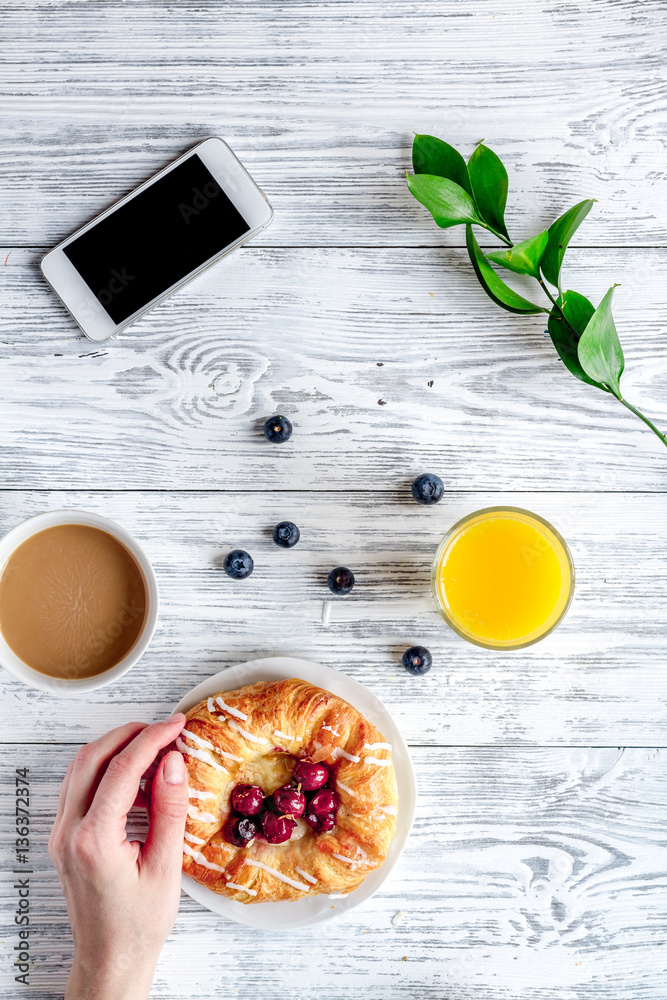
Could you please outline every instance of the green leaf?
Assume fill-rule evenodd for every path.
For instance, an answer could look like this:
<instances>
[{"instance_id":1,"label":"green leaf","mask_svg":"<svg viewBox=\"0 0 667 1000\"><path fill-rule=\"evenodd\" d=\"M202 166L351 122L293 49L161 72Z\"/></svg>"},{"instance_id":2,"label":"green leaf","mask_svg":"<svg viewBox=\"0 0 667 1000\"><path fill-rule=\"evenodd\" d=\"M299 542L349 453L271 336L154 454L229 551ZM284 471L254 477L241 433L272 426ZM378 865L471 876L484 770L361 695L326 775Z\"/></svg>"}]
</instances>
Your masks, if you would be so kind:
<instances>
[{"instance_id":1,"label":"green leaf","mask_svg":"<svg viewBox=\"0 0 667 1000\"><path fill-rule=\"evenodd\" d=\"M548 331L559 356L569 371L582 382L592 385L604 391L608 391L605 385L589 377L580 364L577 349L582 334L595 311L593 304L584 296L569 290L559 297L558 303L568 322L565 322L557 308L553 308L549 316Z\"/></svg>"},{"instance_id":2,"label":"green leaf","mask_svg":"<svg viewBox=\"0 0 667 1000\"><path fill-rule=\"evenodd\" d=\"M428 209L439 227L445 228L464 223L472 223L481 224L471 197L461 186L446 178L424 174L406 176L408 187L414 197Z\"/></svg>"},{"instance_id":3,"label":"green leaf","mask_svg":"<svg viewBox=\"0 0 667 1000\"><path fill-rule=\"evenodd\" d=\"M549 310L530 302L514 291L499 277L485 258L475 238L471 225L466 225L466 243L469 255L479 281L486 293L495 303L510 312L524 314L544 312Z\"/></svg>"},{"instance_id":4,"label":"green leaf","mask_svg":"<svg viewBox=\"0 0 667 1000\"><path fill-rule=\"evenodd\" d=\"M508 190L508 176L504 166L499 158L492 150L480 143L472 155L468 163L468 172L472 188L472 193L479 213L484 221L497 232L509 239L504 219L504 214Z\"/></svg>"},{"instance_id":5,"label":"green leaf","mask_svg":"<svg viewBox=\"0 0 667 1000\"><path fill-rule=\"evenodd\" d=\"M624 357L611 312L611 302L616 284L608 291L586 326L578 345L578 359L585 373L592 379L605 385L617 398L621 400L620 379L624 369Z\"/></svg>"},{"instance_id":6,"label":"green leaf","mask_svg":"<svg viewBox=\"0 0 667 1000\"><path fill-rule=\"evenodd\" d=\"M560 289L560 273L565 252L573 235L590 211L595 201L590 199L581 202L557 219L548 230L549 240L541 264L543 274L547 281Z\"/></svg>"},{"instance_id":7,"label":"green leaf","mask_svg":"<svg viewBox=\"0 0 667 1000\"><path fill-rule=\"evenodd\" d=\"M506 250L501 250L485 254L487 259L515 273L531 275L539 280L540 276L539 270L540 262L548 241L548 234L546 230Z\"/></svg>"},{"instance_id":8,"label":"green leaf","mask_svg":"<svg viewBox=\"0 0 667 1000\"><path fill-rule=\"evenodd\" d=\"M416 135L413 143L412 154L412 161L415 174L427 174L447 178L462 187L472 196L472 191L466 163L461 154L453 147L442 140L430 135Z\"/></svg>"}]
</instances>

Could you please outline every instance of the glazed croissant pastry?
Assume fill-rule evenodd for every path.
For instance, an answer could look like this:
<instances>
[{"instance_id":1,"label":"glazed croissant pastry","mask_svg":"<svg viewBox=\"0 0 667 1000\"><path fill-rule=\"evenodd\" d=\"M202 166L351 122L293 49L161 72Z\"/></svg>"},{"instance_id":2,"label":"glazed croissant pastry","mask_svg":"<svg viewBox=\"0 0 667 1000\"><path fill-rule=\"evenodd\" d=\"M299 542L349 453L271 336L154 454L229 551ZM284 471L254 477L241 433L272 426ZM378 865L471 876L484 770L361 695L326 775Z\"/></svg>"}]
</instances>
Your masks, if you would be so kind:
<instances>
[{"instance_id":1,"label":"glazed croissant pastry","mask_svg":"<svg viewBox=\"0 0 667 1000\"><path fill-rule=\"evenodd\" d=\"M175 747L184 754L188 772L190 803L185 831L183 871L215 892L244 903L293 900L322 893L349 893L383 862L395 831L398 797L390 744L352 705L322 689L295 678L274 682L261 682L211 697L192 708Z\"/></svg>"}]
</instances>

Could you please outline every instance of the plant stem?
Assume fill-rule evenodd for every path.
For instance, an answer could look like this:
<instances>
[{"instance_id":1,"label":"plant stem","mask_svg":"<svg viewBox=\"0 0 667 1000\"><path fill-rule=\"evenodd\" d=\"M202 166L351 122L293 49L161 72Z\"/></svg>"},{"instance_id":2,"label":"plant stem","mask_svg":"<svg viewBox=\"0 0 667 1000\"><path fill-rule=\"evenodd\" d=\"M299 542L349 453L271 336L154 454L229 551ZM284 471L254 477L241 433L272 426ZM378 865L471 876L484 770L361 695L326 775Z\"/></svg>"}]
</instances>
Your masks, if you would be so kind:
<instances>
[{"instance_id":1,"label":"plant stem","mask_svg":"<svg viewBox=\"0 0 667 1000\"><path fill-rule=\"evenodd\" d=\"M561 317L571 331L578 339L578 335L570 325L557 301L550 292L543 279L539 276L538 280L543 290L554 306L559 312Z\"/></svg>"},{"instance_id":2,"label":"plant stem","mask_svg":"<svg viewBox=\"0 0 667 1000\"><path fill-rule=\"evenodd\" d=\"M658 429L655 424L640 411L621 396L612 393L622 404L646 424L661 441L667 447L667 436ZM563 321L574 336L578 343L579 335L569 323L557 301L553 297L542 278L537 278L544 291L560 315Z\"/></svg>"},{"instance_id":3,"label":"plant stem","mask_svg":"<svg viewBox=\"0 0 667 1000\"><path fill-rule=\"evenodd\" d=\"M480 223L483 228L494 235L500 240L507 246L511 248L515 245L502 234L498 232L489 225L485 223Z\"/></svg>"},{"instance_id":4,"label":"plant stem","mask_svg":"<svg viewBox=\"0 0 667 1000\"><path fill-rule=\"evenodd\" d=\"M617 397L622 404L643 421L667 447L667 436L658 429L644 414L622 397Z\"/></svg>"}]
</instances>

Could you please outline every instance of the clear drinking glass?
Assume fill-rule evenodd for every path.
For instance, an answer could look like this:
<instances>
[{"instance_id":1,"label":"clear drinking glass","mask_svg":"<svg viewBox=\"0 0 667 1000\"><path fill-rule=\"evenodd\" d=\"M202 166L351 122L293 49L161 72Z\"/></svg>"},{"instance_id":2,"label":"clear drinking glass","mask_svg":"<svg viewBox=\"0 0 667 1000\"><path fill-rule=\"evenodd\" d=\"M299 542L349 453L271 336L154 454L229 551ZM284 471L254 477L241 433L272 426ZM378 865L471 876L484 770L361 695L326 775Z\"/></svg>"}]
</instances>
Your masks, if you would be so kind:
<instances>
[{"instance_id":1,"label":"clear drinking glass","mask_svg":"<svg viewBox=\"0 0 667 1000\"><path fill-rule=\"evenodd\" d=\"M575 588L575 568L568 546L558 531L541 516L520 508L500 506L476 510L455 523L440 542L432 567L432 586L435 603L448 625L467 641L488 649L520 649L539 641L555 629L568 611Z\"/></svg>"}]
</instances>

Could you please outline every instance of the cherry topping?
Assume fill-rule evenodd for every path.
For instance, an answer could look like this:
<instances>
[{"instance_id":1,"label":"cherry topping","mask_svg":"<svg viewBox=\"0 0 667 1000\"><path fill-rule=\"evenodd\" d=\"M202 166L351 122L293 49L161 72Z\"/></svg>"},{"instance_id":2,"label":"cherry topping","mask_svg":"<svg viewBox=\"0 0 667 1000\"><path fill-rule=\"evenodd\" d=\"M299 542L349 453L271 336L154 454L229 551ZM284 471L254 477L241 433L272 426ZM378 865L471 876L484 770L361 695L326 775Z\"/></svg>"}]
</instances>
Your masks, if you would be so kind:
<instances>
[{"instance_id":1,"label":"cherry topping","mask_svg":"<svg viewBox=\"0 0 667 1000\"><path fill-rule=\"evenodd\" d=\"M305 816L305 819L315 832L319 833L331 831L335 824L335 818L334 814L330 813L319 815L308 811Z\"/></svg>"},{"instance_id":2,"label":"cherry topping","mask_svg":"<svg viewBox=\"0 0 667 1000\"><path fill-rule=\"evenodd\" d=\"M243 847L256 836L257 832L255 824L252 819L245 817L231 816L228 820L225 827L225 834L229 843L237 847Z\"/></svg>"},{"instance_id":3,"label":"cherry topping","mask_svg":"<svg viewBox=\"0 0 667 1000\"><path fill-rule=\"evenodd\" d=\"M273 800L272 807L277 813L294 817L300 817L304 814L306 807L306 799L304 794L298 790L296 786L290 784L286 784L275 791L272 797Z\"/></svg>"},{"instance_id":4,"label":"cherry topping","mask_svg":"<svg viewBox=\"0 0 667 1000\"><path fill-rule=\"evenodd\" d=\"M263 794L262 789L257 786L248 784L241 784L234 788L231 795L231 801L233 809L244 816L256 816L261 812L263 803Z\"/></svg>"},{"instance_id":5,"label":"cherry topping","mask_svg":"<svg viewBox=\"0 0 667 1000\"><path fill-rule=\"evenodd\" d=\"M319 816L330 814L335 816L338 806L338 800L336 795L328 788L323 788L314 794L309 804L308 809L309 813Z\"/></svg>"},{"instance_id":6,"label":"cherry topping","mask_svg":"<svg viewBox=\"0 0 667 1000\"><path fill-rule=\"evenodd\" d=\"M293 772L293 780L299 784L304 791L314 791L319 789L326 785L329 779L329 772L326 766L322 764L316 764L302 760L297 763Z\"/></svg>"},{"instance_id":7,"label":"cherry topping","mask_svg":"<svg viewBox=\"0 0 667 1000\"><path fill-rule=\"evenodd\" d=\"M294 820L286 816L280 816L273 812L267 811L262 818L262 831L266 840L270 844L280 844L289 840L296 825Z\"/></svg>"}]
</instances>

